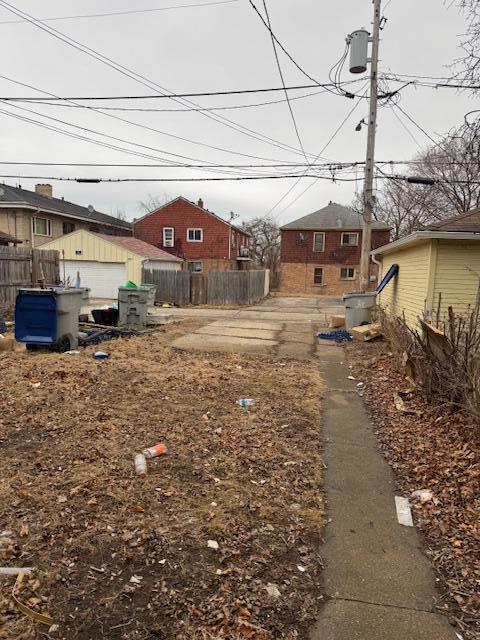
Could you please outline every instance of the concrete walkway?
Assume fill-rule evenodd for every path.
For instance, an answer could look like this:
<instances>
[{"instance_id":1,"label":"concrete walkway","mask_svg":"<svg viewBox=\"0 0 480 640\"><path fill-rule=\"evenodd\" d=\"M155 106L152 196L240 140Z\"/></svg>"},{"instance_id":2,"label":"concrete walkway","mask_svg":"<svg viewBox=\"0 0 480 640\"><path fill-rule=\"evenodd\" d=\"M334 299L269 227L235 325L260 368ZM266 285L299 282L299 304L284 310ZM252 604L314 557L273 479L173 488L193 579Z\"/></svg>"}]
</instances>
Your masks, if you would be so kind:
<instances>
[{"instance_id":1,"label":"concrete walkway","mask_svg":"<svg viewBox=\"0 0 480 640\"><path fill-rule=\"evenodd\" d=\"M341 352L328 349L328 357L322 358L321 369L328 389L325 399L323 426L325 441L325 487L330 521L326 529L326 543L320 550L325 563L325 589L327 600L317 624L311 634L310 640L453 640L457 637L445 617L433 611L436 595L434 576L429 562L422 552L420 539L416 529L398 524L394 501L395 485L389 468L378 450L376 440L362 401L355 391L356 382L348 380L349 370L340 362Z\"/></svg>"}]
</instances>

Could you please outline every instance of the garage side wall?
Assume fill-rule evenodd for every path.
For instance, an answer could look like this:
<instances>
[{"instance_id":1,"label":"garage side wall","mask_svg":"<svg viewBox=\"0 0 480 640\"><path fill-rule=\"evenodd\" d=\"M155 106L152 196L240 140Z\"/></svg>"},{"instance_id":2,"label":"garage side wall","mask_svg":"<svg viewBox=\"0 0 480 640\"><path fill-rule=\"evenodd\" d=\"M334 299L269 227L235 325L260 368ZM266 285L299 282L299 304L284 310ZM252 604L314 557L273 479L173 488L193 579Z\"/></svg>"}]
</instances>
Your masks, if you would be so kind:
<instances>
[{"instance_id":1,"label":"garage side wall","mask_svg":"<svg viewBox=\"0 0 480 640\"><path fill-rule=\"evenodd\" d=\"M469 305L474 306L479 286L480 270L480 243L438 240L436 268L434 276L433 299L434 297L433 308L437 310L440 293L441 295L441 316L443 319L448 311L448 306L452 306L455 313L462 314L467 313Z\"/></svg>"},{"instance_id":2,"label":"garage side wall","mask_svg":"<svg viewBox=\"0 0 480 640\"><path fill-rule=\"evenodd\" d=\"M380 297L380 304L388 314L399 316L404 315L409 326L414 327L417 323L417 318L429 304L428 299L431 294L430 277L430 262L432 255L431 241L384 255L382 272L384 276L393 264L399 264L399 273L386 287Z\"/></svg>"}]
</instances>

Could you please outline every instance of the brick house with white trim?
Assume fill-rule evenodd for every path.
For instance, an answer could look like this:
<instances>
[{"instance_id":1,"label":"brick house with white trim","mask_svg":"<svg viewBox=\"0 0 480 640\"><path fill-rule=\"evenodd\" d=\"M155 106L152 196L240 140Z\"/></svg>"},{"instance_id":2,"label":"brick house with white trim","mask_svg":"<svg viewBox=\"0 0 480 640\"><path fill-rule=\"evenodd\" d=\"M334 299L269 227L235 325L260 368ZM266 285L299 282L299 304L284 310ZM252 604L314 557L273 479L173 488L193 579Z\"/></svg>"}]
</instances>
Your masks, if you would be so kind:
<instances>
[{"instance_id":1,"label":"brick house with white trim","mask_svg":"<svg viewBox=\"0 0 480 640\"><path fill-rule=\"evenodd\" d=\"M196 204L183 197L178 197L133 222L134 236L144 241L185 260L190 272L206 274L210 271L241 270L247 268L251 261L249 255L249 234L205 208L201 198Z\"/></svg>"},{"instance_id":2,"label":"brick house with white trim","mask_svg":"<svg viewBox=\"0 0 480 640\"><path fill-rule=\"evenodd\" d=\"M281 261L280 292L294 294L304 293L331 296L340 296L344 293L359 289L359 279L362 236L362 216L350 208L331 202L326 207L287 224L281 227ZM390 227L381 221L374 221L372 225L372 250L388 243L390 238ZM377 266L372 264L371 274L376 283Z\"/></svg>"}]
</instances>

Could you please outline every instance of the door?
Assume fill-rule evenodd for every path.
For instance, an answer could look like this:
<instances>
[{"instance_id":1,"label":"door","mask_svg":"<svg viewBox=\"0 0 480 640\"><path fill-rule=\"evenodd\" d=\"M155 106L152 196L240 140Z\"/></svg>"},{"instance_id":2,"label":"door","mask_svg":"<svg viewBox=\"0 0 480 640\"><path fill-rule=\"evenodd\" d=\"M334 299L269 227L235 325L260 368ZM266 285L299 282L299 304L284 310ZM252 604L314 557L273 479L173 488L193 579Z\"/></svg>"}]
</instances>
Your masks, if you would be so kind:
<instances>
[{"instance_id":1,"label":"door","mask_svg":"<svg viewBox=\"0 0 480 640\"><path fill-rule=\"evenodd\" d=\"M126 267L125 263L109 263L93 261L77 260L66 260L61 262L60 269L60 277L68 282L71 286L75 286L78 272L80 275L80 283L82 287L86 287L90 289L90 297L97 298L116 299L118 296L118 287L126 284Z\"/></svg>"}]
</instances>

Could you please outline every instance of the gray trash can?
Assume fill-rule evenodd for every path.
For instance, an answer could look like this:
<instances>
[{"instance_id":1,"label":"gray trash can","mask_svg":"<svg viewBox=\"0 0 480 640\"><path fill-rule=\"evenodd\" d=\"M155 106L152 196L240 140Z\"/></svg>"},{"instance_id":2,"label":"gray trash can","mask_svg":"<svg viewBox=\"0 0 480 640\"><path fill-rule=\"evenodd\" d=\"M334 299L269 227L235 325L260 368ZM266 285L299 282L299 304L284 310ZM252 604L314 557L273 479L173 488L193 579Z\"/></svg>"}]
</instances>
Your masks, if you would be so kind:
<instances>
[{"instance_id":1,"label":"gray trash can","mask_svg":"<svg viewBox=\"0 0 480 640\"><path fill-rule=\"evenodd\" d=\"M376 303L376 292L354 292L352 293L343 294L343 300L345 304L345 326L347 330L360 325L371 324L373 309Z\"/></svg>"},{"instance_id":2,"label":"gray trash can","mask_svg":"<svg viewBox=\"0 0 480 640\"><path fill-rule=\"evenodd\" d=\"M148 307L153 305L155 294L155 287L148 285L135 288L120 287L118 296L119 316L119 326L128 328L139 331L144 330L147 325L147 317Z\"/></svg>"}]
</instances>

